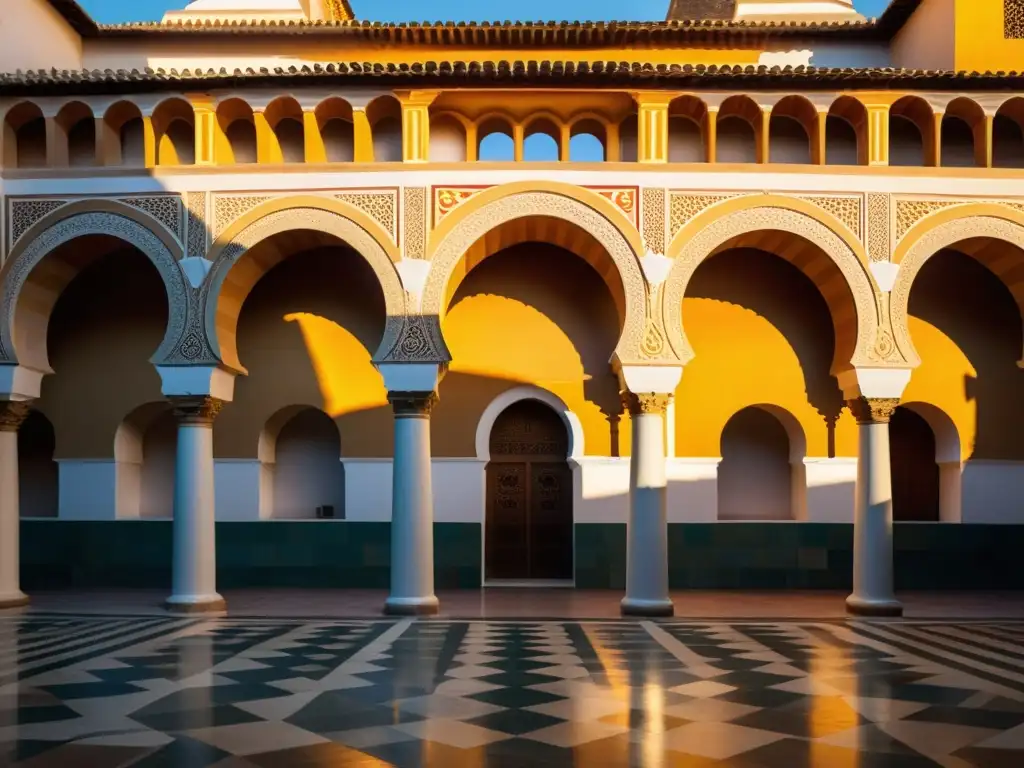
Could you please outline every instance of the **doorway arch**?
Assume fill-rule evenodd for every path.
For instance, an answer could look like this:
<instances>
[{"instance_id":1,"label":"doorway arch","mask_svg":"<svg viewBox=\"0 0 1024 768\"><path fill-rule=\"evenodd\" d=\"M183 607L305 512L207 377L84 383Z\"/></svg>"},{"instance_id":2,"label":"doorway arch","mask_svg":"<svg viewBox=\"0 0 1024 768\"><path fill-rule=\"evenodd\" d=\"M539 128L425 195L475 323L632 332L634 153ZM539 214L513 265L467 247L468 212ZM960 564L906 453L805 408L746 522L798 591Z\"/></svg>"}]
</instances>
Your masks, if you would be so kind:
<instances>
[{"instance_id":1,"label":"doorway arch","mask_svg":"<svg viewBox=\"0 0 1024 768\"><path fill-rule=\"evenodd\" d=\"M960 438L956 426L945 412L933 405L922 402L910 402L899 405L890 422L890 455L893 495L893 517L896 522L960 522L962 518L962 467Z\"/></svg>"},{"instance_id":2,"label":"doorway arch","mask_svg":"<svg viewBox=\"0 0 1024 768\"><path fill-rule=\"evenodd\" d=\"M569 464L570 438L561 415L541 400L526 398L508 405L495 419L489 435L489 461L486 467L486 490L484 560L486 581L525 581L570 582L573 577L573 476Z\"/></svg>"}]
</instances>

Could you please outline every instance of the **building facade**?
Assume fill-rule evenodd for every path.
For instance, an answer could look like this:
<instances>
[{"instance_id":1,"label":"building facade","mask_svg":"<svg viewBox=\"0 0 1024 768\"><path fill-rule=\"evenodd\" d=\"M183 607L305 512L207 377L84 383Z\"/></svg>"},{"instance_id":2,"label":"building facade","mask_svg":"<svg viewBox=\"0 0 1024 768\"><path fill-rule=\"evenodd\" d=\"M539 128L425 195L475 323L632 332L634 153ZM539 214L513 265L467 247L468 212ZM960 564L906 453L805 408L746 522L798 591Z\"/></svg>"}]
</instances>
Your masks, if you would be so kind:
<instances>
[{"instance_id":1,"label":"building facade","mask_svg":"<svg viewBox=\"0 0 1024 768\"><path fill-rule=\"evenodd\" d=\"M1024 55L1024 6L1017 0L896 0L879 19L862 19L847 0L673 0L667 22L388 25L354 20L346 0L199 0L153 24L98 25L71 0L9 0L0 27L0 216L0 605L19 605L34 586L170 586L170 608L220 610L219 586L390 586L389 611L436 610L435 588L527 583L625 589L624 611L657 615L672 612L669 587L853 588L848 607L861 613L898 614L897 588L1024 587L1018 552L1024 541L1024 400L1020 398L1024 284L1024 76L1011 71Z\"/></svg>"}]
</instances>

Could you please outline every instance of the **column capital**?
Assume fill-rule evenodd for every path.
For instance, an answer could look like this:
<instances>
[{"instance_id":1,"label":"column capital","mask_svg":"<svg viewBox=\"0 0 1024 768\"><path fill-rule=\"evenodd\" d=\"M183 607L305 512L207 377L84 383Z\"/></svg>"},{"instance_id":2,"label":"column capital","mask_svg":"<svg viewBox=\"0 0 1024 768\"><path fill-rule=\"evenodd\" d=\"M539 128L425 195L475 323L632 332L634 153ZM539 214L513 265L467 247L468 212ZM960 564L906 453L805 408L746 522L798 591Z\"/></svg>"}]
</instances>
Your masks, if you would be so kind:
<instances>
[{"instance_id":1,"label":"column capital","mask_svg":"<svg viewBox=\"0 0 1024 768\"><path fill-rule=\"evenodd\" d=\"M196 396L173 396L168 398L171 404L176 418L179 424L185 424L211 426L224 404L223 400L205 395Z\"/></svg>"},{"instance_id":2,"label":"column capital","mask_svg":"<svg viewBox=\"0 0 1024 768\"><path fill-rule=\"evenodd\" d=\"M648 414L664 415L672 398L672 394L658 393L637 393L626 391L621 393L623 404L632 416Z\"/></svg>"},{"instance_id":3,"label":"column capital","mask_svg":"<svg viewBox=\"0 0 1024 768\"><path fill-rule=\"evenodd\" d=\"M396 417L429 417L434 406L439 399L437 393L433 391L424 392L412 391L390 391L388 395L388 400L392 405Z\"/></svg>"},{"instance_id":4,"label":"column capital","mask_svg":"<svg viewBox=\"0 0 1024 768\"><path fill-rule=\"evenodd\" d=\"M20 427L30 413L32 401L28 400L15 401L8 400L4 401L0 401L0 432L17 432Z\"/></svg>"},{"instance_id":5,"label":"column capital","mask_svg":"<svg viewBox=\"0 0 1024 768\"><path fill-rule=\"evenodd\" d=\"M848 400L847 403L858 424L881 424L888 423L899 404L899 398L877 398L859 397Z\"/></svg>"}]
</instances>

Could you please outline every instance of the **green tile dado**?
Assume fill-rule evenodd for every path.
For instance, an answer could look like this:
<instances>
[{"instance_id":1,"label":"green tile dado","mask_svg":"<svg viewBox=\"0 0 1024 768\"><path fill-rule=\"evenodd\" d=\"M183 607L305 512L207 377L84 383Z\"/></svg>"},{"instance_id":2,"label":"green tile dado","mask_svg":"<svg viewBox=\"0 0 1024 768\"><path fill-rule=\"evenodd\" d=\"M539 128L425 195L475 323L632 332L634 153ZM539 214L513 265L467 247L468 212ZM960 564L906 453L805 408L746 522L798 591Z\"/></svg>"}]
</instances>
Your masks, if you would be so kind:
<instances>
[{"instance_id":1,"label":"green tile dado","mask_svg":"<svg viewBox=\"0 0 1024 768\"><path fill-rule=\"evenodd\" d=\"M369 522L311 521L273 521L217 523L218 585L222 588L255 587L387 588L390 564L390 523ZM25 589L84 587L169 587L173 529L169 520L84 521L25 520L21 522L21 580ZM481 567L481 526L477 524L439 523L434 525L436 581L438 588L479 587Z\"/></svg>"},{"instance_id":2,"label":"green tile dado","mask_svg":"<svg viewBox=\"0 0 1024 768\"><path fill-rule=\"evenodd\" d=\"M667 529L671 588L800 589L849 589L852 571L852 526L845 523L736 523L670 524ZM383 522L293 521L217 523L218 584L223 588L289 586L294 587L387 588L390 564L390 523ZM22 520L21 576L25 589L84 587L169 587L172 526L167 520L84 521ZM909 524L895 524L894 538L896 583L898 589L1024 589L1024 568L1019 568L1020 552L1024 551L1024 526ZM575 529L575 580L579 588L624 589L626 569L626 524L576 524ZM481 584L482 525L470 523L435 523L435 580L439 589L476 588Z\"/></svg>"}]
</instances>

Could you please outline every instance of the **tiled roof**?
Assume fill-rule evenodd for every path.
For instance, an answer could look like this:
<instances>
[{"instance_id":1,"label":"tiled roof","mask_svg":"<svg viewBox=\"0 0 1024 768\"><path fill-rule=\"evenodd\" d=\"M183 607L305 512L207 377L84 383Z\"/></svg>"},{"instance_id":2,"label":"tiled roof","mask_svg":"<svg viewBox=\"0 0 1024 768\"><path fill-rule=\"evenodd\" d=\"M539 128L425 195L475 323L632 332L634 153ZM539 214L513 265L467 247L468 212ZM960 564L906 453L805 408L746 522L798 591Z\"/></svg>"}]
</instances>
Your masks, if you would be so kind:
<instances>
[{"instance_id":1,"label":"tiled roof","mask_svg":"<svg viewBox=\"0 0 1024 768\"><path fill-rule=\"evenodd\" d=\"M735 14L736 0L671 0L667 16L667 20L732 20Z\"/></svg>"},{"instance_id":2,"label":"tiled roof","mask_svg":"<svg viewBox=\"0 0 1024 768\"><path fill-rule=\"evenodd\" d=\"M74 0L49 0L50 5L61 14L78 33L83 36L92 36L98 34L98 25L80 5Z\"/></svg>"},{"instance_id":3,"label":"tiled roof","mask_svg":"<svg viewBox=\"0 0 1024 768\"><path fill-rule=\"evenodd\" d=\"M184 90L190 87L207 89L246 86L365 84L420 87L461 85L487 87L574 85L597 87L694 89L720 87L747 89L838 89L842 90L900 88L973 90L1024 89L1024 72L967 72L878 68L841 68L679 65L653 65L640 62L537 60L488 62L468 61L432 61L412 64L348 63L270 69L120 70L67 71L45 70L0 74L0 96L52 93L119 93Z\"/></svg>"}]
</instances>

